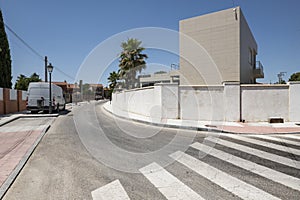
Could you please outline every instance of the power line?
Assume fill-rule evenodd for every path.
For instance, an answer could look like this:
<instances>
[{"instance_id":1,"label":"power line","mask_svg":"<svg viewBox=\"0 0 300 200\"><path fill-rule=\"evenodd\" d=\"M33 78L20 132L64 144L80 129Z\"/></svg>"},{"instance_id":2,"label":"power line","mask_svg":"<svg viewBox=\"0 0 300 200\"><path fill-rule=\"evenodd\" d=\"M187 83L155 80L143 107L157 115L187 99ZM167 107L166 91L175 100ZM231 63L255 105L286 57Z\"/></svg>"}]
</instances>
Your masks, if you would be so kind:
<instances>
[{"instance_id":1,"label":"power line","mask_svg":"<svg viewBox=\"0 0 300 200\"><path fill-rule=\"evenodd\" d=\"M61 70L57 67L55 65L55 69L67 77L74 80L76 79L73 77L72 77Z\"/></svg>"},{"instance_id":2,"label":"power line","mask_svg":"<svg viewBox=\"0 0 300 200\"><path fill-rule=\"evenodd\" d=\"M18 39L30 50L40 59L43 61L45 61L44 56L43 56L40 54L32 47L23 39L13 30L5 23L3 21L4 26ZM75 78L70 76L66 73L61 70L57 67L55 67L57 71L58 71L67 77L72 79L75 80Z\"/></svg>"},{"instance_id":3,"label":"power line","mask_svg":"<svg viewBox=\"0 0 300 200\"><path fill-rule=\"evenodd\" d=\"M4 22L4 26L17 38L28 48L37 56L42 60L44 61L44 57L41 55L35 50L27 43L15 32L6 24Z\"/></svg>"}]
</instances>

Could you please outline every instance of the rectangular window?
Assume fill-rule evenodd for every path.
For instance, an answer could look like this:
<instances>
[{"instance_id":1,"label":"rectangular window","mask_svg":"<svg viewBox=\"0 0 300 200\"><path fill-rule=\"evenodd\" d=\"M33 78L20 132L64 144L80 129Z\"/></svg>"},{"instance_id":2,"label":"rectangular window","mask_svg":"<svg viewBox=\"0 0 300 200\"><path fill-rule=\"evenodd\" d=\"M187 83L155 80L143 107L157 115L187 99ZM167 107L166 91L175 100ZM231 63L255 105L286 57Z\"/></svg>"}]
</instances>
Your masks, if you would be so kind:
<instances>
[{"instance_id":1,"label":"rectangular window","mask_svg":"<svg viewBox=\"0 0 300 200\"><path fill-rule=\"evenodd\" d=\"M251 49L249 47L248 61L250 65L254 64L252 63L253 59L251 58L253 58L253 54Z\"/></svg>"}]
</instances>

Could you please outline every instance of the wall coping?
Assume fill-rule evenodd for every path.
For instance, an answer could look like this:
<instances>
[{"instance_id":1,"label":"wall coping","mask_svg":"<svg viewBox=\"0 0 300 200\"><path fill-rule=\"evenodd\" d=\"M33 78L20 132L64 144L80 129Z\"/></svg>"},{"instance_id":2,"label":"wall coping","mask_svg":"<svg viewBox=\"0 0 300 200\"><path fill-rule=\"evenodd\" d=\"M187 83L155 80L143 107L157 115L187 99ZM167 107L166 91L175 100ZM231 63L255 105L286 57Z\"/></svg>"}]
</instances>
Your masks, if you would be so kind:
<instances>
[{"instance_id":1,"label":"wall coping","mask_svg":"<svg viewBox=\"0 0 300 200\"><path fill-rule=\"evenodd\" d=\"M283 84L244 84L240 86L242 87L240 88L266 88L270 89L274 88L279 89L283 89L281 88L288 89L289 87L289 85Z\"/></svg>"},{"instance_id":2,"label":"wall coping","mask_svg":"<svg viewBox=\"0 0 300 200\"><path fill-rule=\"evenodd\" d=\"M153 85L155 86L178 86L178 83L157 83L155 84Z\"/></svg>"},{"instance_id":3,"label":"wall coping","mask_svg":"<svg viewBox=\"0 0 300 200\"><path fill-rule=\"evenodd\" d=\"M225 81L221 83L225 86L226 85L240 85L240 82L238 81Z\"/></svg>"},{"instance_id":4,"label":"wall coping","mask_svg":"<svg viewBox=\"0 0 300 200\"><path fill-rule=\"evenodd\" d=\"M222 89L225 87L222 85L181 85L178 87L183 88L191 88L195 89L199 88L212 89Z\"/></svg>"},{"instance_id":5,"label":"wall coping","mask_svg":"<svg viewBox=\"0 0 300 200\"><path fill-rule=\"evenodd\" d=\"M116 91L115 94L126 92L132 92L142 90L154 89L156 87L152 86L150 86L148 87L136 88L128 90Z\"/></svg>"},{"instance_id":6,"label":"wall coping","mask_svg":"<svg viewBox=\"0 0 300 200\"><path fill-rule=\"evenodd\" d=\"M286 84L291 85L298 85L299 84L300 86L300 81L291 81Z\"/></svg>"}]
</instances>

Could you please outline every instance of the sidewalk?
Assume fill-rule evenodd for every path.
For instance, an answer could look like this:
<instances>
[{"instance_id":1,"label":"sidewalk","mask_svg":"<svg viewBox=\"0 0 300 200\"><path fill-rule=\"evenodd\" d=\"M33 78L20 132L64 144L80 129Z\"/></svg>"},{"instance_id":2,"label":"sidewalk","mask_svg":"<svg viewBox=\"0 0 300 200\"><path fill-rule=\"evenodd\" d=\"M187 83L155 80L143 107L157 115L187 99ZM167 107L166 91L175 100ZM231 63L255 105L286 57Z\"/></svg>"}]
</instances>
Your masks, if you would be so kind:
<instances>
[{"instance_id":1,"label":"sidewalk","mask_svg":"<svg viewBox=\"0 0 300 200\"><path fill-rule=\"evenodd\" d=\"M281 124L271 124L266 122L252 123L227 122L215 121L194 121L190 120L170 119L161 120L159 119L155 119L148 117L136 114L123 111L119 109L113 109L109 101L103 105L105 110L119 117L129 119L140 122L145 123L161 126L169 127L174 128L180 128L193 130L206 131L222 132L226 133L245 134L269 134L274 133L300 133L300 126L293 122L288 122Z\"/></svg>"},{"instance_id":2,"label":"sidewalk","mask_svg":"<svg viewBox=\"0 0 300 200\"><path fill-rule=\"evenodd\" d=\"M16 114L12 114L5 116L1 116L0 121L0 199L1 199L27 161L37 145L40 141L53 121L54 121L56 115L39 115L39 117L35 115L27 114L22 114L18 113ZM44 118L40 118L41 116Z\"/></svg>"}]
</instances>

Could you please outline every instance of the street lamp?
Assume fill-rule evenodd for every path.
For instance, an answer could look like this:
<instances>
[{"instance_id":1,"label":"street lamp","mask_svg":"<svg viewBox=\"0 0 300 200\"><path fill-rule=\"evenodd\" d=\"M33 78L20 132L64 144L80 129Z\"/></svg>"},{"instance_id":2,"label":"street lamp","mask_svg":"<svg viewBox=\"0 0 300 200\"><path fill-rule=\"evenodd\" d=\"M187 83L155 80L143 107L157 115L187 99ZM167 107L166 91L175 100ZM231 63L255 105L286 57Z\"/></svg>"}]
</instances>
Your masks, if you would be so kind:
<instances>
[{"instance_id":1,"label":"street lamp","mask_svg":"<svg viewBox=\"0 0 300 200\"><path fill-rule=\"evenodd\" d=\"M49 114L53 113L52 112L52 99L51 84L51 76L53 69L53 67L51 63L47 66L47 69L49 73Z\"/></svg>"}]
</instances>

